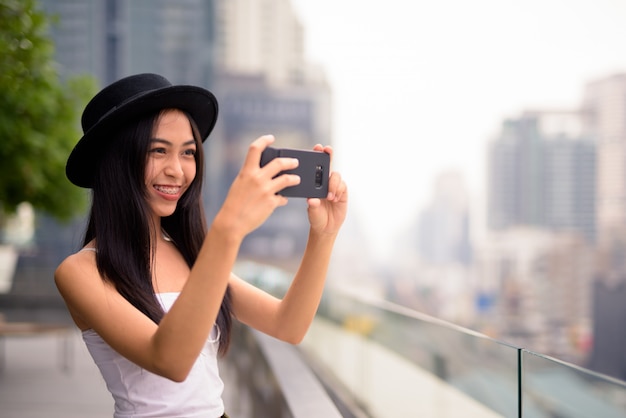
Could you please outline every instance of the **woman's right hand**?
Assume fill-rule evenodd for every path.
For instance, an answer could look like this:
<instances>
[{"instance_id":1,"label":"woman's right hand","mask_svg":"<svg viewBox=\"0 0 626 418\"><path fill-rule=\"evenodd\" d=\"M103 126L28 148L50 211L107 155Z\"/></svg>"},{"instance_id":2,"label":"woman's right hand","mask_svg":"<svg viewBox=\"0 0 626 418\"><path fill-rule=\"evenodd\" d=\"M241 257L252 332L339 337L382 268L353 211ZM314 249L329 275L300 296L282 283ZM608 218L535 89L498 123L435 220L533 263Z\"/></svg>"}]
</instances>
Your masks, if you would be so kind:
<instances>
[{"instance_id":1,"label":"woman's right hand","mask_svg":"<svg viewBox=\"0 0 626 418\"><path fill-rule=\"evenodd\" d=\"M264 149L274 142L274 136L266 135L258 138L250 145L243 166L232 184L222 207L214 221L214 225L223 228L235 237L242 239L248 234L260 226L273 212L277 207L287 205L288 199L278 193L281 189L299 184L300 176L292 174L284 174L276 177L281 171L295 169L298 165L298 160L293 158L275 158L264 166L260 167L261 155Z\"/></svg>"}]
</instances>

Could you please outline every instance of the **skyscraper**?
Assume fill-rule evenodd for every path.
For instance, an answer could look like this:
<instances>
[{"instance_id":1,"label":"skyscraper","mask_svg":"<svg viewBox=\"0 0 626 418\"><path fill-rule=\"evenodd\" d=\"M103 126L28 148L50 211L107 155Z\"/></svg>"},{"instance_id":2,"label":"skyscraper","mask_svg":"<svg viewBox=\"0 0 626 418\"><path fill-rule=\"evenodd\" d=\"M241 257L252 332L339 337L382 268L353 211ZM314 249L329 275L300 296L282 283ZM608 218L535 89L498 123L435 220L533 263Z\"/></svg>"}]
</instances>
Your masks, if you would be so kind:
<instances>
[{"instance_id":1,"label":"skyscraper","mask_svg":"<svg viewBox=\"0 0 626 418\"><path fill-rule=\"evenodd\" d=\"M500 136L490 144L488 160L488 225L490 229L499 230L518 225L541 227L552 231L577 232L591 242L595 241L595 203L596 151L592 137L585 127L581 113L576 111L553 112L526 112L520 118L505 120Z\"/></svg>"},{"instance_id":2,"label":"skyscraper","mask_svg":"<svg viewBox=\"0 0 626 418\"><path fill-rule=\"evenodd\" d=\"M220 103L221 118L216 127L216 139L211 145L213 154L221 155L220 161L208 167L207 177L218 197L207 203L210 217L217 210L232 180L239 170L250 142L260 135L270 133L276 137L275 147L311 149L316 143L331 144L330 103L330 88L322 72L306 61L304 50L303 29L289 0L215 0L215 58L214 91ZM283 261L298 254L304 249L308 229L303 199L292 199L289 205L278 209L263 225L248 236L241 249L241 254L266 259Z\"/></svg>"},{"instance_id":3,"label":"skyscraper","mask_svg":"<svg viewBox=\"0 0 626 418\"><path fill-rule=\"evenodd\" d=\"M587 124L597 139L597 214L598 236L598 265L593 294L593 330L594 338L593 351L588 368L623 379L626 377L626 362L622 349L626 340L626 331L623 326L626 315L623 299L626 292L626 73L614 75L593 81L587 84L585 88L583 103Z\"/></svg>"},{"instance_id":4,"label":"skyscraper","mask_svg":"<svg viewBox=\"0 0 626 418\"><path fill-rule=\"evenodd\" d=\"M270 85L279 86L304 84L308 66L305 61L304 48L304 29L296 17L290 0L215 0L216 26L215 58L222 70L243 75L252 76L261 74Z\"/></svg>"},{"instance_id":5,"label":"skyscraper","mask_svg":"<svg viewBox=\"0 0 626 418\"><path fill-rule=\"evenodd\" d=\"M626 74L618 74L588 83L585 89L583 106L586 123L596 139L597 147L597 211L598 241L602 246L606 246L626 235Z\"/></svg>"},{"instance_id":6,"label":"skyscraper","mask_svg":"<svg viewBox=\"0 0 626 418\"><path fill-rule=\"evenodd\" d=\"M58 16L58 23L51 30L57 48L56 57L63 77L79 73L93 74L103 86L131 73L151 72L162 74L175 84L190 84L208 87L217 97L220 109L218 121L209 141L205 142L206 162L204 199L209 219L217 212L235 175L241 167L249 143L262 134L273 133L277 138L276 147L311 148L316 143L331 144L330 105L330 89L321 71L307 62L304 53L304 31L289 0L99 0L42 0L45 11ZM277 254L287 257L299 252L305 243L308 228L302 199L280 210L245 242L242 251L270 258Z\"/></svg>"},{"instance_id":7,"label":"skyscraper","mask_svg":"<svg viewBox=\"0 0 626 418\"><path fill-rule=\"evenodd\" d=\"M60 66L60 72L62 76L80 73L93 74L104 86L126 75L143 72L154 72L164 75L174 83L182 83L206 86L210 83L213 17L212 1L196 0L40 0L45 11L57 17L57 23L50 28L56 45L56 59Z\"/></svg>"},{"instance_id":8,"label":"skyscraper","mask_svg":"<svg viewBox=\"0 0 626 418\"><path fill-rule=\"evenodd\" d=\"M419 228L418 245L421 255L426 261L437 264L450 264L469 265L471 258L471 252L469 223L469 203L467 190L462 175L455 171L448 171L439 175L434 184L432 200L429 205L421 212L419 220Z\"/></svg>"}]
</instances>

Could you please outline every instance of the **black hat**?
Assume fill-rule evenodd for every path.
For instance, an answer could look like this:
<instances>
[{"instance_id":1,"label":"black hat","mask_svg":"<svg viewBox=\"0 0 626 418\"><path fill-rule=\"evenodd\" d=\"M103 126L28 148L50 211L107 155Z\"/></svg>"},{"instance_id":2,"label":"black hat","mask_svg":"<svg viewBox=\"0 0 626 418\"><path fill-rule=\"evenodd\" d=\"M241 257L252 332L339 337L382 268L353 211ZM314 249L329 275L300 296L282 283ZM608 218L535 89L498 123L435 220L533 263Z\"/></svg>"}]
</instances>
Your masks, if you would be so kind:
<instances>
[{"instance_id":1,"label":"black hat","mask_svg":"<svg viewBox=\"0 0 626 418\"><path fill-rule=\"evenodd\" d=\"M84 134L71 152L66 165L66 175L71 182L79 187L92 188L98 158L110 138L112 130L140 116L163 109L172 108L183 110L191 116L198 127L202 140L206 139L216 123L218 111L218 104L213 94L207 90L199 87L186 85L173 85L164 77L154 74L138 74L121 79L106 87L93 97L84 110L81 121Z\"/></svg>"}]
</instances>

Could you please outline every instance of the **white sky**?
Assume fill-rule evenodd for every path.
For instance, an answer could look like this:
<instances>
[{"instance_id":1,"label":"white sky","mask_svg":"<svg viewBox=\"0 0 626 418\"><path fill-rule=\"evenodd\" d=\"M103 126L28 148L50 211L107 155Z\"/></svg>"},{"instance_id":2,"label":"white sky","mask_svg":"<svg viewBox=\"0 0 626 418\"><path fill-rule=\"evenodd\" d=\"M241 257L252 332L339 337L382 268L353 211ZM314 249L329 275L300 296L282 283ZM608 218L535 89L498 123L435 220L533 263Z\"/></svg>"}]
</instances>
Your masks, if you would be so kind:
<instances>
[{"instance_id":1,"label":"white sky","mask_svg":"<svg viewBox=\"0 0 626 418\"><path fill-rule=\"evenodd\" d=\"M580 103L585 82L626 70L626 0L457 0L418 1L396 0L292 0L297 14L305 27L307 57L324 68L332 86L334 99L334 142L337 154L335 166L348 181L351 193L351 216L356 216L381 246L390 240L397 229L416 218L420 207L429 200L434 176L445 169L456 168L464 172L475 206L484 203L484 159L487 141L498 133L503 117L518 116L528 108L574 108Z\"/></svg>"}]
</instances>

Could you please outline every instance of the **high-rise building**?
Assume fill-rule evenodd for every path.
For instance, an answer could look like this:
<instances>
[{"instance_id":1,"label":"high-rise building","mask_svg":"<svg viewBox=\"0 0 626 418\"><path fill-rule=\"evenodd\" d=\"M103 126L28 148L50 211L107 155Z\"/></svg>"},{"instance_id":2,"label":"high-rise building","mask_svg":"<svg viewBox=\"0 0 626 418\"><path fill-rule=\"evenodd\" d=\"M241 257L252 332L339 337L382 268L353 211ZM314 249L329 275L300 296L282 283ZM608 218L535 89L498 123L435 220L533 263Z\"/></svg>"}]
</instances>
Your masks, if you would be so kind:
<instances>
[{"instance_id":1,"label":"high-rise building","mask_svg":"<svg viewBox=\"0 0 626 418\"><path fill-rule=\"evenodd\" d=\"M57 17L57 23L50 28L56 45L56 57L62 76L80 73L94 75L103 86L131 73L152 72L164 75L174 83L183 83L207 86L210 82L212 60L213 18L212 1L198 0L40 0L45 11Z\"/></svg>"},{"instance_id":2,"label":"high-rise building","mask_svg":"<svg viewBox=\"0 0 626 418\"><path fill-rule=\"evenodd\" d=\"M534 225L539 223L542 209L540 195L540 172L538 168L541 152L541 143L536 120L523 118L516 120L512 119L504 121L499 138L488 146L488 226L492 229L500 229L517 224L525 224Z\"/></svg>"},{"instance_id":3,"label":"high-rise building","mask_svg":"<svg viewBox=\"0 0 626 418\"><path fill-rule=\"evenodd\" d=\"M543 228L525 227L514 227L499 231L491 232L488 239L476 247L474 263L477 298L479 326L505 341L580 364L585 361L589 353L588 341L591 327L591 293L594 264L592 246L580 236L568 233L553 233Z\"/></svg>"},{"instance_id":4,"label":"high-rise building","mask_svg":"<svg viewBox=\"0 0 626 418\"><path fill-rule=\"evenodd\" d=\"M467 190L461 174L455 171L449 171L439 175L435 182L431 202L420 214L418 233L418 246L422 258L429 263L442 264L451 264L468 265L471 260L471 252L469 223L469 203Z\"/></svg>"},{"instance_id":5,"label":"high-rise building","mask_svg":"<svg viewBox=\"0 0 626 418\"><path fill-rule=\"evenodd\" d=\"M520 225L540 227L554 231L577 232L591 242L595 241L595 203L596 149L591 135L586 129L580 112L550 112L526 112L520 118L505 120L500 136L490 144L488 160L488 227L494 231Z\"/></svg>"},{"instance_id":6,"label":"high-rise building","mask_svg":"<svg viewBox=\"0 0 626 418\"><path fill-rule=\"evenodd\" d=\"M262 75L270 85L280 86L302 84L305 80L308 66L304 59L304 29L296 17L290 0L215 0L216 30L215 59L223 71L249 76Z\"/></svg>"},{"instance_id":7,"label":"high-rise building","mask_svg":"<svg viewBox=\"0 0 626 418\"><path fill-rule=\"evenodd\" d=\"M606 280L595 280L591 294L593 310L593 341L592 352L588 362L585 366L595 371L609 375L622 380L626 380L626 357L623 349L626 344L626 332L624 325L626 318L626 306L624 302L626 295L626 281L622 276L620 281L612 283Z\"/></svg>"},{"instance_id":8,"label":"high-rise building","mask_svg":"<svg viewBox=\"0 0 626 418\"><path fill-rule=\"evenodd\" d=\"M208 167L207 178L210 187L217 192L217 198L207 202L210 216L218 210L231 182L239 170L251 141L263 134L273 134L276 138L275 147L311 149L316 143L328 144L332 143L330 115L330 88L322 72L307 62L304 51L303 29L289 0L215 0L215 59L214 90L220 104L220 119L216 127L216 140L210 144L210 152L222 158ZM305 200L292 198L290 204L280 208L259 228L249 235L242 245L240 254L283 262L301 253L304 249L308 232Z\"/></svg>"},{"instance_id":9,"label":"high-rise building","mask_svg":"<svg viewBox=\"0 0 626 418\"><path fill-rule=\"evenodd\" d=\"M175 84L190 84L208 87L217 97L220 110L217 124L210 140L205 142L206 160L204 200L209 220L217 212L232 181L242 165L249 143L262 134L272 133L277 137L276 146L294 148L311 148L315 143L331 144L330 105L330 89L321 71L307 62L304 53L304 32L289 0L41 0L45 10L58 17L58 23L51 28L56 47L56 57L63 77L79 73L93 74L104 85L130 74L149 72L162 74ZM306 242L307 222L304 201L298 200L281 209L244 242L241 253L266 257L289 257L300 252Z\"/></svg>"},{"instance_id":10,"label":"high-rise building","mask_svg":"<svg viewBox=\"0 0 626 418\"><path fill-rule=\"evenodd\" d=\"M626 233L626 74L618 74L588 83L585 88L583 103L585 122L596 139L597 147L597 210L598 242L605 247Z\"/></svg>"},{"instance_id":11,"label":"high-rise building","mask_svg":"<svg viewBox=\"0 0 626 418\"><path fill-rule=\"evenodd\" d=\"M626 378L626 361L621 349L626 341L626 331L623 326L626 315L623 299L626 294L626 215L626 72L602 78L588 83L585 87L583 106L586 122L596 138L597 144L597 208L598 244L597 271L594 284L593 299L593 352L588 366L593 370L622 379Z\"/></svg>"}]
</instances>

